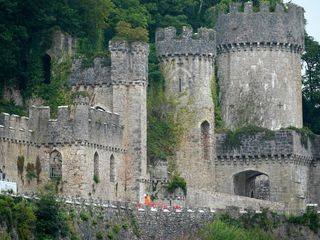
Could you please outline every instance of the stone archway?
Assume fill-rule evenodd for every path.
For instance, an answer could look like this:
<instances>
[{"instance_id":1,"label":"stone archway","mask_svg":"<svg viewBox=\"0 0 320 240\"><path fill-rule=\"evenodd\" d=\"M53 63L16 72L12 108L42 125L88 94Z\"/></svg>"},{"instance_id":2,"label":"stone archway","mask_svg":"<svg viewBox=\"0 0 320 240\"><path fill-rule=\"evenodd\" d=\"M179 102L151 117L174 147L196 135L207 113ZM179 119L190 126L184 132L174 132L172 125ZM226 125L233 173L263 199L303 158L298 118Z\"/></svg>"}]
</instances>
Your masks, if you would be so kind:
<instances>
[{"instance_id":1,"label":"stone archway","mask_svg":"<svg viewBox=\"0 0 320 240\"><path fill-rule=\"evenodd\" d=\"M269 177L267 174L254 170L245 170L247 171L240 172L234 175L233 176L233 180L234 194L237 195L248 197L265 200L270 200L270 182Z\"/></svg>"}]
</instances>

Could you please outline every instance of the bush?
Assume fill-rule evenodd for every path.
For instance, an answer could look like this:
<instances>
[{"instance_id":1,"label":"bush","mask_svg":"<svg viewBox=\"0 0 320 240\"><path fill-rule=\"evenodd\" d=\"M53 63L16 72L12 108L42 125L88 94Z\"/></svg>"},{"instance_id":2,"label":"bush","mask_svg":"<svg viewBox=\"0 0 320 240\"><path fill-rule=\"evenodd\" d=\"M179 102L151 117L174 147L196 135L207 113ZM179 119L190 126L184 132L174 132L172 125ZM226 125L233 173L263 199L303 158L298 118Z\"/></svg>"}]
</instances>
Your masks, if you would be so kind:
<instances>
[{"instance_id":1,"label":"bush","mask_svg":"<svg viewBox=\"0 0 320 240\"><path fill-rule=\"evenodd\" d=\"M171 177L171 178L167 187L168 192L173 193L177 188L181 188L183 191L186 196L187 191L186 187L186 183L185 179L180 176L180 174L176 173Z\"/></svg>"},{"instance_id":2,"label":"bush","mask_svg":"<svg viewBox=\"0 0 320 240\"><path fill-rule=\"evenodd\" d=\"M317 233L320 227L320 219L319 214L318 214L316 209L308 207L306 213L300 216L290 216L287 220L291 223L303 225L308 226L313 232Z\"/></svg>"},{"instance_id":3,"label":"bush","mask_svg":"<svg viewBox=\"0 0 320 240\"><path fill-rule=\"evenodd\" d=\"M55 198L53 194L49 193L46 193L41 196L40 200L36 204L37 208L36 212L37 220L36 228L37 232L37 237L41 239L42 238L58 238L61 236L66 236L68 232L67 223L64 213L60 207L59 203L57 203Z\"/></svg>"},{"instance_id":4,"label":"bush","mask_svg":"<svg viewBox=\"0 0 320 240\"><path fill-rule=\"evenodd\" d=\"M80 214L80 219L83 221L88 221L89 219L89 214L87 212L81 211Z\"/></svg>"}]
</instances>

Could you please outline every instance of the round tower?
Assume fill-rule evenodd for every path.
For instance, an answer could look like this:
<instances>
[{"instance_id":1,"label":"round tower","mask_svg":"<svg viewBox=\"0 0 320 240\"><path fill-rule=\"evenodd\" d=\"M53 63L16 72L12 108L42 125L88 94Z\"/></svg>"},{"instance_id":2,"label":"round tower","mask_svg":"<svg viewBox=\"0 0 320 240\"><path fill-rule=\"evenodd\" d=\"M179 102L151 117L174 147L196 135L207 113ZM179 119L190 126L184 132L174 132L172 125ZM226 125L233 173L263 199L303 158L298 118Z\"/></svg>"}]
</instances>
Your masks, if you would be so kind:
<instances>
[{"instance_id":1,"label":"round tower","mask_svg":"<svg viewBox=\"0 0 320 240\"><path fill-rule=\"evenodd\" d=\"M181 36L176 36L176 28L170 27L163 29L158 29L156 33L156 42L157 54L160 59L165 80L165 94L168 99L172 99L179 104L173 110L177 120L182 125L183 135L180 145L176 153L176 163L177 171L186 179L188 188L209 189L213 189L214 175L213 157L214 141L213 137L214 131L214 109L211 91L211 84L213 80L214 66L214 58L216 50L215 39L215 32L210 29L200 29L194 35L192 29L184 28Z\"/></svg>"},{"instance_id":2,"label":"round tower","mask_svg":"<svg viewBox=\"0 0 320 240\"><path fill-rule=\"evenodd\" d=\"M261 4L259 12L252 12L252 2L244 4L244 12L238 12L239 6L235 4L230 6L230 13L226 14L221 13L218 17L216 28L217 34L217 61L221 108L222 116L227 128L236 128L247 124L251 124L275 130L291 126L302 128L302 106L301 83L301 56L304 46L304 9L293 4L289 4L286 10L283 5L278 4L274 12L269 12L269 6Z\"/></svg>"}]
</instances>

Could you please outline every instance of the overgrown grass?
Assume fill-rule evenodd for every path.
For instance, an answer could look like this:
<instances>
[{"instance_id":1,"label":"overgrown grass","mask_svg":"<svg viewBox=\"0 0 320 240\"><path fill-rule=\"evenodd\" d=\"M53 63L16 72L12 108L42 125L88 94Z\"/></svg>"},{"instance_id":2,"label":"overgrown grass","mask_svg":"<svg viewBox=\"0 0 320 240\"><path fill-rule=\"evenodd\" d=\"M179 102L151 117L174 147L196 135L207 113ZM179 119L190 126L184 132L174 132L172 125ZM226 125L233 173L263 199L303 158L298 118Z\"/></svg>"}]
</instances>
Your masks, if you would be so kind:
<instances>
[{"instance_id":1,"label":"overgrown grass","mask_svg":"<svg viewBox=\"0 0 320 240\"><path fill-rule=\"evenodd\" d=\"M220 220L216 220L205 228L201 234L201 239L206 240L275 240L275 238L269 234L260 229L256 228L257 229L245 229L241 227L235 226L225 223L224 222Z\"/></svg>"},{"instance_id":2,"label":"overgrown grass","mask_svg":"<svg viewBox=\"0 0 320 240\"><path fill-rule=\"evenodd\" d=\"M248 125L233 131L231 130L227 130L225 142L225 145L230 148L235 148L240 146L241 144L241 140L244 138L250 137L255 135L259 133L261 134L263 139L266 140L273 140L275 136L275 132L271 130L264 128L252 125Z\"/></svg>"},{"instance_id":3,"label":"overgrown grass","mask_svg":"<svg viewBox=\"0 0 320 240\"><path fill-rule=\"evenodd\" d=\"M299 134L300 136L300 141L303 146L307 149L308 147L309 138L312 142L314 140L315 136L315 135L309 128L305 127L301 128L297 128L292 126L289 127L285 129L293 130Z\"/></svg>"}]
</instances>

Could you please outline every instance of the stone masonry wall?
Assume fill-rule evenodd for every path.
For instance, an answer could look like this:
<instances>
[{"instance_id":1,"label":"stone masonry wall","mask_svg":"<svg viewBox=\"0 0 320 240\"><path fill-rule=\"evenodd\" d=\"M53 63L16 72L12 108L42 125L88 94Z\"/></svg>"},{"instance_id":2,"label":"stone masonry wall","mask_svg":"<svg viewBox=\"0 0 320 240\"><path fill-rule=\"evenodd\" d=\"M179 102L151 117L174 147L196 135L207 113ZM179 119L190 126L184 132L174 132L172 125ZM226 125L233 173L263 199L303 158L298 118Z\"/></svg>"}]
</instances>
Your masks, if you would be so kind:
<instances>
[{"instance_id":1,"label":"stone masonry wall","mask_svg":"<svg viewBox=\"0 0 320 240\"><path fill-rule=\"evenodd\" d=\"M38 192L50 179L50 173L49 166L51 153L55 151L61 152L62 160L62 175L57 186L60 195L69 196L78 196L84 198L92 198L108 200L125 199L124 182L122 178L122 173L123 167L119 164L123 161L125 154L113 149L113 150L97 145L83 143L47 145L40 145L32 143L19 143L14 140L2 138L0 140L0 160L1 170L5 173L6 179L17 183L19 192ZM35 176L29 181L27 177L27 165L32 163L35 168L37 159L40 159L40 171L39 178ZM98 169L99 183L94 182L94 155L98 154ZM110 182L111 166L110 161L112 155L115 160L114 171L116 175L114 181ZM19 173L18 158L22 156L24 157L23 171ZM34 169L34 173L36 174L37 169Z\"/></svg>"},{"instance_id":2,"label":"stone masonry wall","mask_svg":"<svg viewBox=\"0 0 320 240\"><path fill-rule=\"evenodd\" d=\"M235 184L233 178L235 174L248 172L254 172L264 174L269 177L270 185L270 201L282 202L286 204L286 208L292 211L299 209L303 209L308 199L308 180L310 177L310 166L313 159L312 150L316 146L309 144L307 148L302 145L300 135L292 131L277 131L275 135L274 139L266 140L261 134L241 139L241 145L232 148L225 145L225 135L217 135L217 142L216 176L217 191L233 194L235 193Z\"/></svg>"},{"instance_id":3,"label":"stone masonry wall","mask_svg":"<svg viewBox=\"0 0 320 240\"><path fill-rule=\"evenodd\" d=\"M237 6L232 5L229 14L219 14L216 27L217 33L217 60L220 91L221 112L227 128L236 128L248 123L272 129L278 129L291 126L302 127L302 111L300 58L304 45L304 26L303 9L294 5L289 5L287 12L285 12L282 5L277 5L275 12L269 12L267 5L262 5L260 12L252 12L252 3L246 3L244 12L238 12Z\"/></svg>"},{"instance_id":4,"label":"stone masonry wall","mask_svg":"<svg viewBox=\"0 0 320 240\"><path fill-rule=\"evenodd\" d=\"M159 29L156 34L156 41L157 53L161 61L161 65L165 80L165 92L167 99L173 99L177 104L176 109L172 109L176 117L176 121L180 122L184 130L180 144L176 152L176 169L186 180L188 186L197 187L200 189L213 189L214 167L211 160L214 155L214 119L213 114L214 110L211 92L211 86L214 69L215 41L214 31L210 29L199 29L197 34L193 34L192 29L184 28L181 36L176 36L175 28L171 28Z\"/></svg>"},{"instance_id":5,"label":"stone masonry wall","mask_svg":"<svg viewBox=\"0 0 320 240\"><path fill-rule=\"evenodd\" d=\"M136 42L130 43L122 41L113 41L109 43L109 48L111 52L111 74L113 98L113 111L120 114L120 123L124 126L123 139L123 144L128 151L123 164L128 171L123 172L125 181L125 187L128 200L144 202L143 196L145 192L145 188L143 182L147 177L146 140L147 129L146 109L148 58L149 48L146 43Z\"/></svg>"},{"instance_id":6,"label":"stone masonry wall","mask_svg":"<svg viewBox=\"0 0 320 240\"><path fill-rule=\"evenodd\" d=\"M40 144L61 143L72 143L78 141L82 142L86 141L93 144L98 144L120 149L123 151L122 146L122 134L123 128L120 124L119 119L119 115L114 113L97 110L88 106L88 99L79 100L78 98L73 106L62 106L58 108L58 115L57 119L50 119L50 107L32 107L30 110L29 118L15 115L11 115L4 113L0 113L0 137L8 138L23 142Z\"/></svg>"}]
</instances>

